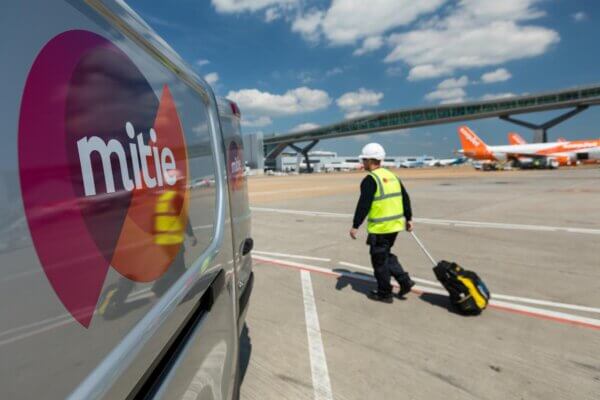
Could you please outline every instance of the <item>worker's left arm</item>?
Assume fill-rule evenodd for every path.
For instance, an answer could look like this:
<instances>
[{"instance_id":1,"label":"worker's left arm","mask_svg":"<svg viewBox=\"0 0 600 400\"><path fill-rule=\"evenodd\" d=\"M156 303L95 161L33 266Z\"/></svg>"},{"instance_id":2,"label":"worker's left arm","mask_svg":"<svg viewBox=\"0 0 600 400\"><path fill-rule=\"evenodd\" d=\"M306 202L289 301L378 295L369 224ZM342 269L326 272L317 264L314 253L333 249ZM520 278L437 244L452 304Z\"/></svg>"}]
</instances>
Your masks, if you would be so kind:
<instances>
[{"instance_id":1,"label":"worker's left arm","mask_svg":"<svg viewBox=\"0 0 600 400\"><path fill-rule=\"evenodd\" d=\"M412 210L410 198L405 186L400 180L399 178L398 178L401 184L402 199L403 203L404 215L407 222L407 228L409 231L412 230Z\"/></svg>"}]
</instances>

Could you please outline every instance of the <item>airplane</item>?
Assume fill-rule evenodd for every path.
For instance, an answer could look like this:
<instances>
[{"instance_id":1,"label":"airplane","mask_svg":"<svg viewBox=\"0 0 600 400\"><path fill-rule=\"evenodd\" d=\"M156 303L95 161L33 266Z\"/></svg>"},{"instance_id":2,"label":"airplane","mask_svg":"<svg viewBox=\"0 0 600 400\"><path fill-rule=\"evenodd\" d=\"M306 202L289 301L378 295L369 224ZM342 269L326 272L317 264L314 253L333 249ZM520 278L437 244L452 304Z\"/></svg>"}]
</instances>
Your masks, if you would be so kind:
<instances>
[{"instance_id":1,"label":"airplane","mask_svg":"<svg viewBox=\"0 0 600 400\"><path fill-rule=\"evenodd\" d=\"M517 135L511 135L510 141L519 140L526 143L495 146L489 146L484 142L467 126L459 126L458 133L462 146L461 153L468 158L479 161L500 162L511 161L520 166L526 166L531 165L535 166L555 168L559 166L575 165L581 162L590 161L600 162L600 140L561 141L545 143L527 143Z\"/></svg>"},{"instance_id":2,"label":"airplane","mask_svg":"<svg viewBox=\"0 0 600 400\"><path fill-rule=\"evenodd\" d=\"M465 157L456 157L458 158L444 159L433 159L426 162L426 165L430 167L440 167L458 165L462 164L467 161Z\"/></svg>"},{"instance_id":3,"label":"airplane","mask_svg":"<svg viewBox=\"0 0 600 400\"><path fill-rule=\"evenodd\" d=\"M526 142L518 133L514 132L509 132L508 135L508 141L510 145L522 145L527 144L527 140Z\"/></svg>"},{"instance_id":4,"label":"airplane","mask_svg":"<svg viewBox=\"0 0 600 400\"><path fill-rule=\"evenodd\" d=\"M513 145L517 145L528 144L528 142L524 139L518 133L514 132L510 132L509 134L508 132L508 138L509 144ZM559 137L556 142L565 142L567 141L564 137Z\"/></svg>"}]
</instances>

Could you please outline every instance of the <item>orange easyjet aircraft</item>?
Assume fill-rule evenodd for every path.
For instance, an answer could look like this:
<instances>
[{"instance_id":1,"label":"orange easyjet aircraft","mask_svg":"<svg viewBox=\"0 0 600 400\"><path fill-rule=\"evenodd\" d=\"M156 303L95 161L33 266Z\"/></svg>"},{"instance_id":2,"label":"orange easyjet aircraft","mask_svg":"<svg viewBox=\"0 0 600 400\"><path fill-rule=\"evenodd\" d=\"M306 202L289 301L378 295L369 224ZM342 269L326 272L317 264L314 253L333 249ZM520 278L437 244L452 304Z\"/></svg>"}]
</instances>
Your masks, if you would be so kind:
<instances>
[{"instance_id":1,"label":"orange easyjet aircraft","mask_svg":"<svg viewBox=\"0 0 600 400\"><path fill-rule=\"evenodd\" d=\"M510 145L488 146L467 126L462 126L457 129L462 146L462 153L467 157L475 160L490 161L503 161L512 160L522 163L526 163L536 159L545 161L549 165L574 165L580 162L600 162L600 140L559 141L548 143L537 143L529 144L519 135L515 133L509 133L509 139Z\"/></svg>"},{"instance_id":2,"label":"orange easyjet aircraft","mask_svg":"<svg viewBox=\"0 0 600 400\"><path fill-rule=\"evenodd\" d=\"M509 132L508 137L509 144L514 145L527 144L527 140L526 142L518 133L514 132ZM565 142L567 141L564 137L559 137L556 142Z\"/></svg>"}]
</instances>

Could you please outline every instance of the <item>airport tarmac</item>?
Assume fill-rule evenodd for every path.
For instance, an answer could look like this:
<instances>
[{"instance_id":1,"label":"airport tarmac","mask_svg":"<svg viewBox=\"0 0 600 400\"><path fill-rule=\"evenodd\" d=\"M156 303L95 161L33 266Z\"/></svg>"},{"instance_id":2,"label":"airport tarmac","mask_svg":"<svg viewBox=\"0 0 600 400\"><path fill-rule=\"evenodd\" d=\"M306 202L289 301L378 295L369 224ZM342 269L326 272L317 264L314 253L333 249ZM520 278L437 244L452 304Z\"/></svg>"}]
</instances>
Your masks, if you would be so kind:
<instances>
[{"instance_id":1,"label":"airport tarmac","mask_svg":"<svg viewBox=\"0 0 600 400\"><path fill-rule=\"evenodd\" d=\"M249 181L253 220L255 286L247 318L247 334L242 351L247 362L241 393L243 399L600 399L600 196L600 168L568 168L551 171L515 171L481 172L464 167L458 168L397 171L411 196L416 223L415 230L436 258L452 260L479 273L491 289L494 302L480 317L464 317L449 311L446 296L435 280L428 260L407 233L400 234L394 249L405 268L417 280L417 289L404 300L396 299L392 305L367 300L365 293L374 287L364 229L358 241L348 237L362 173L317 174L309 176L253 177Z\"/></svg>"}]
</instances>

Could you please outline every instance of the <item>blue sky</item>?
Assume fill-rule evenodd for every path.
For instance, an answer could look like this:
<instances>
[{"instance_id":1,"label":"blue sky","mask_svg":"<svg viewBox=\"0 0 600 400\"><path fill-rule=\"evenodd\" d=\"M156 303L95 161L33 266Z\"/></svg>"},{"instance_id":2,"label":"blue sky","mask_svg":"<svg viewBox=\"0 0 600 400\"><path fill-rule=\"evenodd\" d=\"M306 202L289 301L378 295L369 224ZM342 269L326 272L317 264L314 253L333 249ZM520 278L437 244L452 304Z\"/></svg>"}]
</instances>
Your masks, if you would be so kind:
<instances>
[{"instance_id":1,"label":"blue sky","mask_svg":"<svg viewBox=\"0 0 600 400\"><path fill-rule=\"evenodd\" d=\"M217 94L235 100L242 110L245 132L284 133L296 129L339 122L345 118L373 112L504 95L530 93L600 82L600 55L595 41L600 35L600 3L594 1L540 0L419 0L195 0L157 1L136 0L127 2L203 76L212 84ZM356 154L368 141L380 141L394 155L429 154L440 157L450 156L458 148L457 123L399 132L322 141L316 149L333 150L345 155ZM600 109L593 108L550 131L550 140L563 136L569 139L600 137ZM531 140L531 132L494 118L468 123L488 144L504 144L508 131L514 130ZM531 122L540 122L558 113L521 115Z\"/></svg>"}]
</instances>

